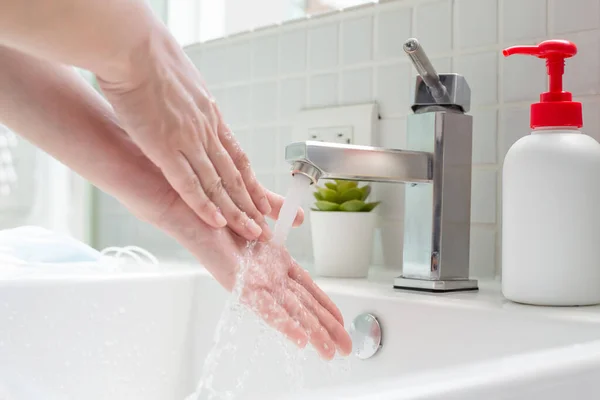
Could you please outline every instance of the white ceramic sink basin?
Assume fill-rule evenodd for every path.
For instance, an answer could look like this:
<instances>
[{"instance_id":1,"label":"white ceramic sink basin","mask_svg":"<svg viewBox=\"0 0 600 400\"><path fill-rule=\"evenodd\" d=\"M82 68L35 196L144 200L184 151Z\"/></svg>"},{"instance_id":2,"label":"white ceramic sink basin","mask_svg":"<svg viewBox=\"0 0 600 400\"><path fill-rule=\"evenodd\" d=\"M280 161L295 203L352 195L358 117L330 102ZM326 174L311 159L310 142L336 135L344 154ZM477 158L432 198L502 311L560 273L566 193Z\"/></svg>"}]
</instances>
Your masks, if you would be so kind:
<instances>
[{"instance_id":1,"label":"white ceramic sink basin","mask_svg":"<svg viewBox=\"0 0 600 400\"><path fill-rule=\"evenodd\" d=\"M327 363L319 360L311 349L301 354L247 314L222 331L223 342L229 342L215 362L213 385L220 393L215 399L271 399L294 398L331 399L558 399L578 389L578 399L596 399L594 379L600 371L600 313L597 308L573 309L554 309L520 306L503 301L494 284L484 285L480 293L434 295L394 292L390 286L360 281L331 280L319 282L340 307L348 325L356 315L369 311L380 320L383 331L383 347L372 359L362 360L352 357ZM115 273L84 273L60 272L22 276L0 275L0 400L76 399L97 400L182 400L194 391L213 338L227 295L202 269L174 267L163 271Z\"/></svg>"}]
</instances>

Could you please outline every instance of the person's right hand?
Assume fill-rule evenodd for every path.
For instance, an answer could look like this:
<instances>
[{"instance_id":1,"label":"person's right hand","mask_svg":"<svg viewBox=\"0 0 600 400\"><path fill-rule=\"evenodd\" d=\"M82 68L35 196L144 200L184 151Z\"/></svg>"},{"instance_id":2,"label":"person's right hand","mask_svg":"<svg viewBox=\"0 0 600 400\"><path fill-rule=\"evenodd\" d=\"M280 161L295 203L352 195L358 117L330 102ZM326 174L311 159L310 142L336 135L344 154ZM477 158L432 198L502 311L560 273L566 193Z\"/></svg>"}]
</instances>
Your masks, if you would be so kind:
<instances>
[{"instance_id":1,"label":"person's right hand","mask_svg":"<svg viewBox=\"0 0 600 400\"><path fill-rule=\"evenodd\" d=\"M250 166L249 160L228 128L197 70L167 30L157 25L148 39L131 58L130 72L124 73L122 77L104 80L102 76L98 77L100 87L113 107L122 125L148 158L160 168L169 182L187 204L205 223L214 228L220 228L226 225L234 232L247 240L253 240L262 235L262 239L267 239L271 236L263 215L270 214L271 208L264 189L258 182Z\"/></svg>"}]
</instances>

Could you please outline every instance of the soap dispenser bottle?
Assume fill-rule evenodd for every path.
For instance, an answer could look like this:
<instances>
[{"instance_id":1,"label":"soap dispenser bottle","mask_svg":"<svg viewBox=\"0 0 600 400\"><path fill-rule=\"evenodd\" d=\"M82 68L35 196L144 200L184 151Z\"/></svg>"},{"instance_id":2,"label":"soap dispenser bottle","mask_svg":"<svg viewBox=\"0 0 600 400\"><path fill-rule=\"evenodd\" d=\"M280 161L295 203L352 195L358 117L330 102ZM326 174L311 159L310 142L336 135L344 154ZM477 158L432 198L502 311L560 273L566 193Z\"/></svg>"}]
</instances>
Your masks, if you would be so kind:
<instances>
[{"instance_id":1,"label":"soap dispenser bottle","mask_svg":"<svg viewBox=\"0 0 600 400\"><path fill-rule=\"evenodd\" d=\"M522 137L510 148L504 160L502 182L502 290L505 297L512 301L534 305L569 306L600 304L600 260L596 253L600 247L600 143L579 130L583 125L581 103L572 101L572 95L562 88L565 59L576 55L577 49L573 43L563 40L547 40L536 46L515 46L503 50L504 56L519 54L535 56L546 60L549 90L540 95L540 102L531 105L530 114L531 134Z\"/></svg>"}]
</instances>

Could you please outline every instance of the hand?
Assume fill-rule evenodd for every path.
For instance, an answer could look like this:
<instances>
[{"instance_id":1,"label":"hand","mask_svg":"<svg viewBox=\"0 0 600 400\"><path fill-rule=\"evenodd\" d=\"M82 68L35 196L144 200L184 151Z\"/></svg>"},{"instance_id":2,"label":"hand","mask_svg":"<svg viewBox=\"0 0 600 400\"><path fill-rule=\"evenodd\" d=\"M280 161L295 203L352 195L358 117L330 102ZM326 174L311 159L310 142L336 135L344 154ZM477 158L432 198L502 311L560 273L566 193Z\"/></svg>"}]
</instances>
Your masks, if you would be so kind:
<instances>
[{"instance_id":1,"label":"hand","mask_svg":"<svg viewBox=\"0 0 600 400\"><path fill-rule=\"evenodd\" d=\"M248 252L247 242L227 228L212 229L208 232L190 217L189 211L183 202L173 202L167 209L160 213L165 218L158 224L171 233L199 259L223 286L239 295L239 299L274 328L282 333L301 348L311 343L323 359L332 359L337 350L343 355L348 355L352 349L351 340L343 325L343 319L339 310L324 292L314 283L309 274L292 259L286 249L269 242L258 242ZM272 208L270 217L277 218L283 203L283 198L271 192L266 192ZM304 216L300 209L295 221L296 226L302 223Z\"/></svg>"},{"instance_id":2,"label":"hand","mask_svg":"<svg viewBox=\"0 0 600 400\"><path fill-rule=\"evenodd\" d=\"M313 281L307 272L292 259L286 249L270 243L260 243L249 250L241 265L236 286L241 301L248 306L265 321L303 349L309 341L323 359L332 359L337 349L343 355L348 355L352 349L352 343L343 326L343 317L335 305L328 297Z\"/></svg>"},{"instance_id":3,"label":"hand","mask_svg":"<svg viewBox=\"0 0 600 400\"><path fill-rule=\"evenodd\" d=\"M133 142L120 126L110 107L70 68L0 47L3 72L0 76L0 103L8 107L0 108L0 119L6 118L11 127L102 189L114 196L139 218L153 224L170 234L189 250L226 289L233 290L240 261L246 254L246 241L228 228L215 229L203 222L182 199L165 178L163 174ZM247 284L241 299L274 326L301 346L310 341L324 357L330 358L337 346L343 355L350 351L350 340L343 330L343 324L340 312L327 296L315 285L308 274L293 261L287 252L268 243L258 243L255 248L245 275ZM271 218L277 218L283 203L283 197L266 191L265 196L269 204ZM294 224L299 225L305 217L300 209Z\"/></svg>"},{"instance_id":4,"label":"hand","mask_svg":"<svg viewBox=\"0 0 600 400\"><path fill-rule=\"evenodd\" d=\"M226 125L213 99L207 90L199 73L180 47L165 30L157 27L147 42L131 58L131 72L118 79L112 76L109 82L98 76L100 87L113 107L123 127L150 160L159 167L168 181L186 203L205 223L214 228L220 228L226 225L233 231L247 240L254 240L263 234L262 239L268 239L271 235L263 217L272 210L265 191L254 176L247 157Z\"/></svg>"}]
</instances>

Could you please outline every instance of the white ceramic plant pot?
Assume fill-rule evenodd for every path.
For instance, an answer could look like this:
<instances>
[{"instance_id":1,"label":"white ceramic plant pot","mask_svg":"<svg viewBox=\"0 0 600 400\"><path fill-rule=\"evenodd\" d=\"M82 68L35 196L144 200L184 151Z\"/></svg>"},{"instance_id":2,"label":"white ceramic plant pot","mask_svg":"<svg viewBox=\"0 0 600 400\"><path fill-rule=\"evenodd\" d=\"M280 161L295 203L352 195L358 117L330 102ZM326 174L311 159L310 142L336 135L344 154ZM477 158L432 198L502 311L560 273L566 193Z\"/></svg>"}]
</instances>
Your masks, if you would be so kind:
<instances>
[{"instance_id":1,"label":"white ceramic plant pot","mask_svg":"<svg viewBox=\"0 0 600 400\"><path fill-rule=\"evenodd\" d=\"M310 213L315 269L318 275L326 277L359 278L367 276L373 253L373 239L378 215L374 212L328 212L311 210Z\"/></svg>"}]
</instances>

